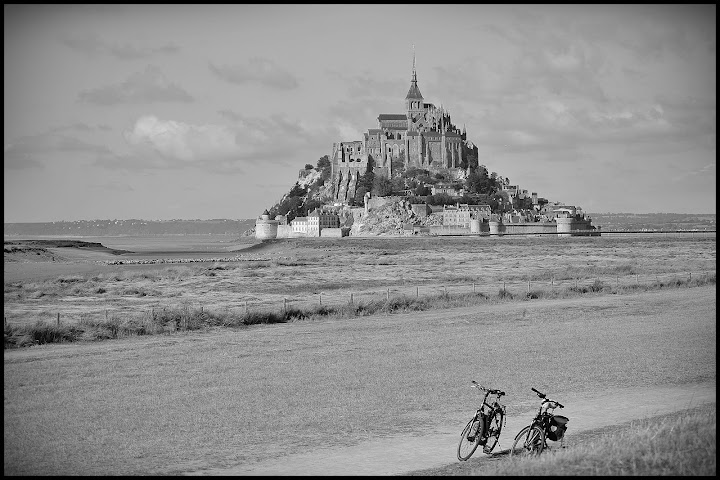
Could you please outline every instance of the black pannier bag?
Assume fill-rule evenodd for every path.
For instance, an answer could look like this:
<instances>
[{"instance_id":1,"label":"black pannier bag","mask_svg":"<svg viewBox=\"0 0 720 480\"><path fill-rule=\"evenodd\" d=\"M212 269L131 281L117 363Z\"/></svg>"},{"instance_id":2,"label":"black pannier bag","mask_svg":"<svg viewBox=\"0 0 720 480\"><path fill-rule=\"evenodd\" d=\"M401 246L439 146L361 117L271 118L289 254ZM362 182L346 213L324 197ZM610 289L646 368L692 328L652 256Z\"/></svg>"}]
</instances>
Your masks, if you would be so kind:
<instances>
[{"instance_id":1,"label":"black pannier bag","mask_svg":"<svg viewBox=\"0 0 720 480\"><path fill-rule=\"evenodd\" d=\"M551 419L550 424L550 430L547 435L550 440L555 441L562 439L567 428L566 424L570 420L566 417L558 415L554 415Z\"/></svg>"}]
</instances>

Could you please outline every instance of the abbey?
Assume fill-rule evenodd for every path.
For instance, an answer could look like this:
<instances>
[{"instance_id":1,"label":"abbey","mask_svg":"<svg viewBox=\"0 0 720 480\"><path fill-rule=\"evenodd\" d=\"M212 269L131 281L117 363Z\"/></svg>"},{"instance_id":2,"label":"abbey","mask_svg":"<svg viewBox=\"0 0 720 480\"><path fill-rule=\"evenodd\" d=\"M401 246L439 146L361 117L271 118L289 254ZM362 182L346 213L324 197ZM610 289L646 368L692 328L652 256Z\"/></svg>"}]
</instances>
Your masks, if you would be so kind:
<instances>
[{"instance_id":1,"label":"abbey","mask_svg":"<svg viewBox=\"0 0 720 480\"><path fill-rule=\"evenodd\" d=\"M405 169L415 167L433 171L459 168L462 161L462 143L466 138L466 131L460 132L452 123L447 111L430 103L426 104L418 86L414 55L413 57L412 79L409 90L405 98L405 113L378 115L378 128L368 129L361 140L334 143L331 157L331 176L336 199L343 202L353 198L358 177L366 172L371 160L374 174L392 177L394 165L400 165L400 159Z\"/></svg>"}]
</instances>

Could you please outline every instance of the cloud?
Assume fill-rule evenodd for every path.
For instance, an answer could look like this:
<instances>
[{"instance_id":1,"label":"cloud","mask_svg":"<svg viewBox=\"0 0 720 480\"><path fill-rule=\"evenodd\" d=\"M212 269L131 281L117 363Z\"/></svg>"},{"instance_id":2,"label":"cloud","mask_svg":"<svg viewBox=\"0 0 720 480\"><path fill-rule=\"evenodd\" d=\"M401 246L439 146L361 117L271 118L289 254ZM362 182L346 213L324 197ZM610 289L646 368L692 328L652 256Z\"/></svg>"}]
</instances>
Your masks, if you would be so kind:
<instances>
[{"instance_id":1,"label":"cloud","mask_svg":"<svg viewBox=\"0 0 720 480\"><path fill-rule=\"evenodd\" d=\"M39 161L33 158L26 154L19 155L15 155L11 156L5 155L4 158L4 170L10 170L45 169L44 165Z\"/></svg>"},{"instance_id":2,"label":"cloud","mask_svg":"<svg viewBox=\"0 0 720 480\"><path fill-rule=\"evenodd\" d=\"M221 157L230 157L242 153L243 148L236 143L236 131L223 125L194 125L171 120L162 120L150 115L139 118L132 129L124 133L125 138L131 145L144 145L149 146L164 158L176 160L181 163L188 164L201 161L208 156Z\"/></svg>"},{"instance_id":3,"label":"cloud","mask_svg":"<svg viewBox=\"0 0 720 480\"><path fill-rule=\"evenodd\" d=\"M201 168L205 171L219 173L242 173L247 165L275 165L290 166L296 157L306 155L314 162L318 151L330 150L331 138L336 138L337 130L323 126L316 127L278 115L260 118L248 117L230 110L222 110L218 113L229 122L224 124L193 124L172 120L161 119L154 115L146 115L137 119L132 127L122 133L130 149L128 153L98 155L96 165L112 169L132 170Z\"/></svg>"},{"instance_id":4,"label":"cloud","mask_svg":"<svg viewBox=\"0 0 720 480\"><path fill-rule=\"evenodd\" d=\"M121 60L132 60L143 59L158 55L176 54L180 49L177 45L169 44L158 46L148 46L140 47L127 44L110 43L103 40L96 34L86 34L84 35L77 34L67 36L61 39L61 43L73 50L90 55L108 55Z\"/></svg>"},{"instance_id":5,"label":"cloud","mask_svg":"<svg viewBox=\"0 0 720 480\"><path fill-rule=\"evenodd\" d=\"M11 169L44 168L40 158L56 153L67 152L82 154L106 154L111 152L106 146L88 143L71 136L59 134L52 131L36 135L22 137L11 143L6 144L4 148L4 166Z\"/></svg>"},{"instance_id":6,"label":"cloud","mask_svg":"<svg viewBox=\"0 0 720 480\"><path fill-rule=\"evenodd\" d=\"M291 90L298 87L299 83L295 76L288 71L278 66L272 60L255 57L250 59L246 65L223 66L219 66L209 63L209 70L221 79L227 82L239 85L254 83L281 90Z\"/></svg>"},{"instance_id":7,"label":"cloud","mask_svg":"<svg viewBox=\"0 0 720 480\"><path fill-rule=\"evenodd\" d=\"M189 103L194 101L193 97L176 84L169 82L159 68L149 64L144 71L133 74L123 83L80 92L78 100L82 102L92 103L100 105L131 104L143 104L155 102L174 102Z\"/></svg>"},{"instance_id":8,"label":"cloud","mask_svg":"<svg viewBox=\"0 0 720 480\"><path fill-rule=\"evenodd\" d=\"M110 131L113 129L107 125L101 124L96 126L92 126L81 122L77 122L70 125L64 125L55 127L50 129L50 133L51 132L76 131L88 133L98 131L96 130L106 131Z\"/></svg>"}]
</instances>

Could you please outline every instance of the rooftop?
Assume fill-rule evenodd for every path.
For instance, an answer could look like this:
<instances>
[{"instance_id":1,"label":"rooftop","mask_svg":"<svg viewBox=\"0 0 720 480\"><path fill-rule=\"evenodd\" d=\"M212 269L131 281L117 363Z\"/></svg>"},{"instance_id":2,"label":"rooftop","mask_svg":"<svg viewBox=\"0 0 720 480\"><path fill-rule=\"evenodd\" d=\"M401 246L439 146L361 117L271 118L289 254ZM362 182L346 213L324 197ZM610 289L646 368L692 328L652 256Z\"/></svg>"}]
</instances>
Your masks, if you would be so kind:
<instances>
[{"instance_id":1,"label":"rooftop","mask_svg":"<svg viewBox=\"0 0 720 480\"><path fill-rule=\"evenodd\" d=\"M379 120L407 120L407 118L406 114L379 114L378 119Z\"/></svg>"}]
</instances>

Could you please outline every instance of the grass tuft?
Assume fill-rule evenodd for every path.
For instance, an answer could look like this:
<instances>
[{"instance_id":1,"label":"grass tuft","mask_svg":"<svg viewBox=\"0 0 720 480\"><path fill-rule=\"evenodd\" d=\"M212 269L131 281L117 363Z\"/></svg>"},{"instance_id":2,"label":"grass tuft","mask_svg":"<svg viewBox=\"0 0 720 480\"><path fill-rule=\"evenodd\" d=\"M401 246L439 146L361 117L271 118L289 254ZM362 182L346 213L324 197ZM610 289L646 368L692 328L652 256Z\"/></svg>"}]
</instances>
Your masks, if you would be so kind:
<instances>
[{"instance_id":1,"label":"grass tuft","mask_svg":"<svg viewBox=\"0 0 720 480\"><path fill-rule=\"evenodd\" d=\"M613 432L562 450L547 451L536 458L510 458L486 467L472 469L470 475L505 476L539 476L543 475L564 476L614 476L618 475L645 476L716 476L716 403L658 418L635 421Z\"/></svg>"}]
</instances>

